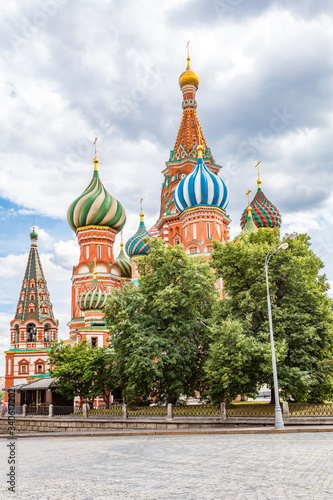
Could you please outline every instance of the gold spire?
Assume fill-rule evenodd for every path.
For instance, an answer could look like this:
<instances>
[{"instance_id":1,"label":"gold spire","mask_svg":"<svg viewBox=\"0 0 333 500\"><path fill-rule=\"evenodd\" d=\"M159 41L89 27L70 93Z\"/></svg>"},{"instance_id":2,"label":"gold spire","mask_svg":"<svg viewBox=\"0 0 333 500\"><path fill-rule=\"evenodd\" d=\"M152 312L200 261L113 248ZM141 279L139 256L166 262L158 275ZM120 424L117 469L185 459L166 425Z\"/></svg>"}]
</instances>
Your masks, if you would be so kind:
<instances>
[{"instance_id":1,"label":"gold spire","mask_svg":"<svg viewBox=\"0 0 333 500\"><path fill-rule=\"evenodd\" d=\"M197 147L198 154L198 158L202 158L202 152L203 148L201 144L199 142L199 145Z\"/></svg>"},{"instance_id":2,"label":"gold spire","mask_svg":"<svg viewBox=\"0 0 333 500\"><path fill-rule=\"evenodd\" d=\"M261 189L260 171L260 163L262 162L260 159L260 162L259 160L255 166L255 168L258 168L258 178L257 182L258 186L258 189Z\"/></svg>"},{"instance_id":3,"label":"gold spire","mask_svg":"<svg viewBox=\"0 0 333 500\"><path fill-rule=\"evenodd\" d=\"M143 208L142 207L143 198L141 198L140 201L141 207L141 211L139 215L140 215L140 222L143 222L144 220Z\"/></svg>"},{"instance_id":4,"label":"gold spire","mask_svg":"<svg viewBox=\"0 0 333 500\"><path fill-rule=\"evenodd\" d=\"M247 215L248 219L250 217L252 217L250 200L250 196L251 190L247 190L249 191L245 194L248 196L248 200Z\"/></svg>"},{"instance_id":5,"label":"gold spire","mask_svg":"<svg viewBox=\"0 0 333 500\"><path fill-rule=\"evenodd\" d=\"M123 231L121 231L121 243L120 246L122 252L123 250L124 245L123 242Z\"/></svg>"},{"instance_id":6,"label":"gold spire","mask_svg":"<svg viewBox=\"0 0 333 500\"><path fill-rule=\"evenodd\" d=\"M97 140L98 138L96 137L94 142L95 146L95 155L94 162L95 166L94 170L96 171L98 170L97 163L98 165L97 152Z\"/></svg>"}]
</instances>

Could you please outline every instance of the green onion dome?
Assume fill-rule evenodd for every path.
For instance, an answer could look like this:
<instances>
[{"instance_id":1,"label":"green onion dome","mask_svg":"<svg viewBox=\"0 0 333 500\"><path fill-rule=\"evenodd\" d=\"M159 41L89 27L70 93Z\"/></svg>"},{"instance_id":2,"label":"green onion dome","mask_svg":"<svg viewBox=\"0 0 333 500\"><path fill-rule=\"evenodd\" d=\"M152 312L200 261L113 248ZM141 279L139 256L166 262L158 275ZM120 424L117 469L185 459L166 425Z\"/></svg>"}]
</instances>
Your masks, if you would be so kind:
<instances>
[{"instance_id":1,"label":"green onion dome","mask_svg":"<svg viewBox=\"0 0 333 500\"><path fill-rule=\"evenodd\" d=\"M35 226L33 226L33 229L31 233L30 234L30 238L33 239L37 239L38 237L38 235L36 231L35 230Z\"/></svg>"},{"instance_id":2,"label":"green onion dome","mask_svg":"<svg viewBox=\"0 0 333 500\"><path fill-rule=\"evenodd\" d=\"M251 207L253 215L253 220L257 228L273 228L281 226L281 216L279 210L268 200L264 194L261 189L261 182L259 178L258 183L258 189L256 194L254 198L251 203ZM242 215L241 220L241 226L244 228L246 224L246 213L247 209L245 209Z\"/></svg>"},{"instance_id":3,"label":"green onion dome","mask_svg":"<svg viewBox=\"0 0 333 500\"><path fill-rule=\"evenodd\" d=\"M107 297L107 293L104 289L98 282L96 275L96 271L94 271L94 277L92 282L92 286L79 295L78 300L78 304L79 308L83 311L88 310L102 310L105 305Z\"/></svg>"},{"instance_id":4,"label":"green onion dome","mask_svg":"<svg viewBox=\"0 0 333 500\"><path fill-rule=\"evenodd\" d=\"M119 232L124 227L126 220L126 216L125 211L120 202L110 195L103 185L99 177L97 166L98 161L96 156L94 160L95 166L93 177L90 183L86 189L69 207L67 215L68 222L71 228L75 231L79 228L91 225L109 227Z\"/></svg>"},{"instance_id":5,"label":"green onion dome","mask_svg":"<svg viewBox=\"0 0 333 500\"><path fill-rule=\"evenodd\" d=\"M122 240L121 238L120 252L117 258L115 259L115 263L119 266L121 273L121 277L124 278L131 278L132 276L132 266L123 249L124 245ZM122 238L122 234L121 232L121 236Z\"/></svg>"},{"instance_id":6,"label":"green onion dome","mask_svg":"<svg viewBox=\"0 0 333 500\"><path fill-rule=\"evenodd\" d=\"M233 243L239 243L246 244L247 240L251 234L256 232L259 230L258 229L253 220L252 217L250 203L247 208L247 216L245 225L240 233L234 238Z\"/></svg>"}]
</instances>

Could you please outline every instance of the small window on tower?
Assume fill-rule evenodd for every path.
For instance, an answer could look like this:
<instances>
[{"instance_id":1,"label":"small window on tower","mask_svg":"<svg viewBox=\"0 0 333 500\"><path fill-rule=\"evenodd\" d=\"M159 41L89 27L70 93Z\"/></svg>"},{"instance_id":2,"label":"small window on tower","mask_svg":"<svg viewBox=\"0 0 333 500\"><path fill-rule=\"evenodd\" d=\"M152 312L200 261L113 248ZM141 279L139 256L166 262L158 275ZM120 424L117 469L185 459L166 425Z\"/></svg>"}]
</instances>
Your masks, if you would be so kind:
<instances>
[{"instance_id":1,"label":"small window on tower","mask_svg":"<svg viewBox=\"0 0 333 500\"><path fill-rule=\"evenodd\" d=\"M98 343L98 338L96 337L92 337L91 340L92 347L97 347Z\"/></svg>"},{"instance_id":2,"label":"small window on tower","mask_svg":"<svg viewBox=\"0 0 333 500\"><path fill-rule=\"evenodd\" d=\"M44 365L41 364L37 365L37 373L43 373L43 366Z\"/></svg>"},{"instance_id":3,"label":"small window on tower","mask_svg":"<svg viewBox=\"0 0 333 500\"><path fill-rule=\"evenodd\" d=\"M207 222L207 237L209 240L210 236L210 224L211 223Z\"/></svg>"},{"instance_id":4,"label":"small window on tower","mask_svg":"<svg viewBox=\"0 0 333 500\"><path fill-rule=\"evenodd\" d=\"M178 245L180 244L180 240L176 240L175 244Z\"/></svg>"},{"instance_id":5,"label":"small window on tower","mask_svg":"<svg viewBox=\"0 0 333 500\"><path fill-rule=\"evenodd\" d=\"M99 244L97 248L98 252L98 256L97 254L98 259L101 259L101 247Z\"/></svg>"}]
</instances>

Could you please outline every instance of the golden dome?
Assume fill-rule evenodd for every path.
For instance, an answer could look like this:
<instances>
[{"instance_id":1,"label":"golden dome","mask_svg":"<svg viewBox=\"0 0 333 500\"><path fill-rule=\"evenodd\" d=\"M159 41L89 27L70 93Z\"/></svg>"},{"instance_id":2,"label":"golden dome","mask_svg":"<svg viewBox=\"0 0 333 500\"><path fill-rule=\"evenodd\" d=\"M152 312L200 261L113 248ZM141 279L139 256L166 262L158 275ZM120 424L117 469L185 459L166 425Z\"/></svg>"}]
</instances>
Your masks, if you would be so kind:
<instances>
[{"instance_id":1,"label":"golden dome","mask_svg":"<svg viewBox=\"0 0 333 500\"><path fill-rule=\"evenodd\" d=\"M198 75L191 69L190 64L190 58L188 55L187 60L187 67L185 71L181 74L179 78L179 82L180 88L188 84L193 85L197 88L198 88L200 80L199 79Z\"/></svg>"}]
</instances>

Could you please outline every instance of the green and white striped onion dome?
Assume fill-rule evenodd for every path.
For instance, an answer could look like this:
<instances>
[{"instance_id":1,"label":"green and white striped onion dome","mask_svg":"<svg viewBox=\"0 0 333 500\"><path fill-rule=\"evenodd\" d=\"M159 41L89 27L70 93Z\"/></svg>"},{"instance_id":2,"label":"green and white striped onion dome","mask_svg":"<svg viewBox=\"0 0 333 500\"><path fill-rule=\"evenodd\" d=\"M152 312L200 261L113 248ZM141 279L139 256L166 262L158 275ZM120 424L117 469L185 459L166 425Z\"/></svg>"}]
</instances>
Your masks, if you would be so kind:
<instances>
[{"instance_id":1,"label":"green and white striped onion dome","mask_svg":"<svg viewBox=\"0 0 333 500\"><path fill-rule=\"evenodd\" d=\"M78 303L79 307L82 311L89 310L100 310L104 308L106 301L107 297L107 293L99 283L94 273L94 278L92 282L92 287L86 290L78 296Z\"/></svg>"},{"instance_id":2,"label":"green and white striped onion dome","mask_svg":"<svg viewBox=\"0 0 333 500\"><path fill-rule=\"evenodd\" d=\"M124 227L126 220L126 215L123 207L120 202L110 195L103 185L99 177L97 167L98 159L94 158L95 168L92 180L86 189L69 207L67 215L68 222L71 228L75 231L79 228L87 226L100 226L109 227L118 232Z\"/></svg>"},{"instance_id":3,"label":"green and white striped onion dome","mask_svg":"<svg viewBox=\"0 0 333 500\"><path fill-rule=\"evenodd\" d=\"M131 278L132 276L132 268L131 263L127 257L123 249L124 245L122 241L121 240L120 251L119 256L115 259L115 263L119 266L121 273L121 277L124 278Z\"/></svg>"}]
</instances>

